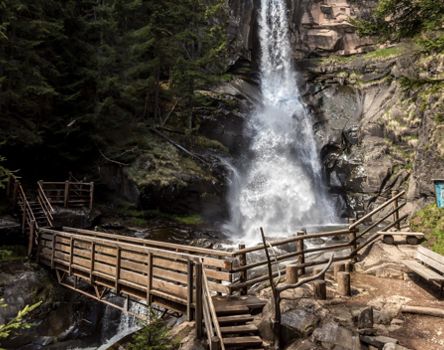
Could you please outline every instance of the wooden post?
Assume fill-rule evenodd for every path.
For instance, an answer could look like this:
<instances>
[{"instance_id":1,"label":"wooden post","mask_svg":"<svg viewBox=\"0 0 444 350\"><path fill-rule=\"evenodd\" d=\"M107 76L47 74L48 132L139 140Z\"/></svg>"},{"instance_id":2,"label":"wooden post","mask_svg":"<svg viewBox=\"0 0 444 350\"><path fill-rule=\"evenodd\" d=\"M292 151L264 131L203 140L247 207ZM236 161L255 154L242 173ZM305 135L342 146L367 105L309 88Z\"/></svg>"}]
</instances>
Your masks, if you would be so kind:
<instances>
[{"instance_id":1,"label":"wooden post","mask_svg":"<svg viewBox=\"0 0 444 350\"><path fill-rule=\"evenodd\" d=\"M316 280L313 282L314 290L314 295L315 299L320 300L325 300L327 299L327 295L326 282L323 280L318 279L320 280Z\"/></svg>"},{"instance_id":2,"label":"wooden post","mask_svg":"<svg viewBox=\"0 0 444 350\"><path fill-rule=\"evenodd\" d=\"M320 271L321 273L323 269L321 268L317 268L313 270L313 275L316 275L320 273ZM325 274L322 274L319 279L321 280L325 280Z\"/></svg>"},{"instance_id":3,"label":"wooden post","mask_svg":"<svg viewBox=\"0 0 444 350\"><path fill-rule=\"evenodd\" d=\"M340 271L337 275L338 289L338 293L342 296L351 296L351 284L350 273L348 272L344 272Z\"/></svg>"},{"instance_id":4,"label":"wooden post","mask_svg":"<svg viewBox=\"0 0 444 350\"><path fill-rule=\"evenodd\" d=\"M90 185L90 199L89 208L91 211L93 207L94 195L94 182L91 182Z\"/></svg>"},{"instance_id":5,"label":"wooden post","mask_svg":"<svg viewBox=\"0 0 444 350\"><path fill-rule=\"evenodd\" d=\"M70 237L70 247L69 264L69 276L73 275L72 274L73 257L74 243L74 238L72 237Z\"/></svg>"},{"instance_id":6,"label":"wooden post","mask_svg":"<svg viewBox=\"0 0 444 350\"><path fill-rule=\"evenodd\" d=\"M241 253L239 256L239 262L240 266L244 266L247 264L246 253ZM240 283L243 283L247 281L247 270L244 270L240 272ZM248 292L248 287L244 287L240 290L240 294L242 295L246 295ZM245 249L245 244L239 244L239 250Z\"/></svg>"},{"instance_id":7,"label":"wooden post","mask_svg":"<svg viewBox=\"0 0 444 350\"><path fill-rule=\"evenodd\" d=\"M53 234L52 239L52 243L51 260L51 269L54 269L55 265L55 260L54 262L55 257L55 253L56 245L57 234Z\"/></svg>"},{"instance_id":8,"label":"wooden post","mask_svg":"<svg viewBox=\"0 0 444 350\"><path fill-rule=\"evenodd\" d=\"M28 256L29 258L32 254L34 244L35 230L35 221L31 221L30 224L30 230L28 244Z\"/></svg>"},{"instance_id":9,"label":"wooden post","mask_svg":"<svg viewBox=\"0 0 444 350\"><path fill-rule=\"evenodd\" d=\"M286 283L289 284L293 284L298 282L298 265L296 264L290 264L286 266Z\"/></svg>"},{"instance_id":10,"label":"wooden post","mask_svg":"<svg viewBox=\"0 0 444 350\"><path fill-rule=\"evenodd\" d=\"M92 285L94 281L93 278L95 276L93 276L95 264L95 242L92 242L91 245L90 260L91 258L90 265L90 282Z\"/></svg>"},{"instance_id":11,"label":"wooden post","mask_svg":"<svg viewBox=\"0 0 444 350\"><path fill-rule=\"evenodd\" d=\"M119 284L120 274L121 256L121 250L119 246L117 246L116 249L116 255L115 280L115 288L117 293L119 293Z\"/></svg>"},{"instance_id":12,"label":"wooden post","mask_svg":"<svg viewBox=\"0 0 444 350\"><path fill-rule=\"evenodd\" d=\"M189 259L187 262L187 283L188 287L187 294L187 318L188 322L193 320L192 307L193 299L194 285L193 280L194 280L193 276L194 272L193 262Z\"/></svg>"},{"instance_id":13,"label":"wooden post","mask_svg":"<svg viewBox=\"0 0 444 350\"><path fill-rule=\"evenodd\" d=\"M210 350L220 350L221 348L221 342L219 338L220 337L214 336L211 339Z\"/></svg>"},{"instance_id":14,"label":"wooden post","mask_svg":"<svg viewBox=\"0 0 444 350\"><path fill-rule=\"evenodd\" d=\"M147 306L151 306L152 302L152 295L151 295L153 276L153 257L152 253L149 252L148 255L148 259L147 278L147 291L146 295L147 301Z\"/></svg>"},{"instance_id":15,"label":"wooden post","mask_svg":"<svg viewBox=\"0 0 444 350\"><path fill-rule=\"evenodd\" d=\"M358 246L357 237L357 228L355 227L351 227L353 228L349 229L350 233L349 240L350 238L352 253L351 251L352 259L355 263L357 259L357 250ZM351 222L351 224L355 223L357 221L356 219L352 219Z\"/></svg>"},{"instance_id":16,"label":"wooden post","mask_svg":"<svg viewBox=\"0 0 444 350\"><path fill-rule=\"evenodd\" d=\"M334 277L337 281L338 280L338 276L339 272L345 272L345 264L341 263L338 263L333 266L334 270Z\"/></svg>"},{"instance_id":17,"label":"wooden post","mask_svg":"<svg viewBox=\"0 0 444 350\"><path fill-rule=\"evenodd\" d=\"M22 201L22 214L23 212L22 221L22 232L24 235L26 231L25 228L26 220L27 216L26 207L25 198L23 198Z\"/></svg>"},{"instance_id":18,"label":"wooden post","mask_svg":"<svg viewBox=\"0 0 444 350\"><path fill-rule=\"evenodd\" d=\"M304 239L302 238L296 242L296 248L298 253L300 253L298 256L298 263L301 265L305 264L304 244ZM307 234L305 229L301 230L302 231L297 232L297 236L301 236L302 237ZM306 275L305 274L306 272L305 267L301 267L300 270L300 276Z\"/></svg>"},{"instance_id":19,"label":"wooden post","mask_svg":"<svg viewBox=\"0 0 444 350\"><path fill-rule=\"evenodd\" d=\"M393 215L394 222L396 222L395 228L399 231L401 227L400 228L399 215L399 210L396 210ZM393 203L394 209L398 207L398 198L396 198ZM396 190L393 190L392 193L392 197L394 197L400 193Z\"/></svg>"},{"instance_id":20,"label":"wooden post","mask_svg":"<svg viewBox=\"0 0 444 350\"><path fill-rule=\"evenodd\" d=\"M203 292L202 277L203 279L202 270L202 263L200 262L195 265L196 275L196 294L195 313L196 327L196 331L197 339L203 339Z\"/></svg>"},{"instance_id":21,"label":"wooden post","mask_svg":"<svg viewBox=\"0 0 444 350\"><path fill-rule=\"evenodd\" d=\"M65 181L64 196L64 208L68 208L69 198L70 183L69 181Z\"/></svg>"}]
</instances>

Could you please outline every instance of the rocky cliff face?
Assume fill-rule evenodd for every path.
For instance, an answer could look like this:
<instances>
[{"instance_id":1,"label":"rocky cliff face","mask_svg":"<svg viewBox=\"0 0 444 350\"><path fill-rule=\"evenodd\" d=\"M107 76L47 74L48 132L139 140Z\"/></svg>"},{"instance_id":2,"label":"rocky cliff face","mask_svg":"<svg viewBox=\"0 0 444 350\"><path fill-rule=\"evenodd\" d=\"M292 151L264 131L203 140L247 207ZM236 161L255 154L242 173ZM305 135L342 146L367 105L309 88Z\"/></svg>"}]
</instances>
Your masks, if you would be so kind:
<instances>
[{"instance_id":1,"label":"rocky cliff face","mask_svg":"<svg viewBox=\"0 0 444 350\"><path fill-rule=\"evenodd\" d=\"M374 0L356 0L352 1L342 0L287 0L291 29L291 41L293 45L295 59L316 56L326 56L332 54L350 55L363 52L371 48L373 44L372 40L359 38L352 25L348 23L348 18L363 14L369 11L378 2ZM231 19L229 27L230 56L232 64L248 60L255 66L260 50L257 34L257 19L261 1L245 0L229 0L229 6L231 10Z\"/></svg>"},{"instance_id":2,"label":"rocky cliff face","mask_svg":"<svg viewBox=\"0 0 444 350\"><path fill-rule=\"evenodd\" d=\"M313 115L319 148L324 165L328 184L342 216L351 216L386 198L392 190L407 190L410 203L409 209L433 199L432 178L440 176L444 170L443 145L443 98L442 94L444 61L442 55L432 56L420 51L413 44L381 49L372 40L359 38L347 19L370 10L377 1L369 0L288 0L294 57L303 78L304 98ZM259 53L256 16L260 2L231 0L230 4L232 19L230 26L231 60L234 72L238 69L245 81L253 82L257 72L257 61ZM247 99L249 94L242 94L242 88L237 95ZM250 67L249 74L245 79L245 66Z\"/></svg>"}]
</instances>

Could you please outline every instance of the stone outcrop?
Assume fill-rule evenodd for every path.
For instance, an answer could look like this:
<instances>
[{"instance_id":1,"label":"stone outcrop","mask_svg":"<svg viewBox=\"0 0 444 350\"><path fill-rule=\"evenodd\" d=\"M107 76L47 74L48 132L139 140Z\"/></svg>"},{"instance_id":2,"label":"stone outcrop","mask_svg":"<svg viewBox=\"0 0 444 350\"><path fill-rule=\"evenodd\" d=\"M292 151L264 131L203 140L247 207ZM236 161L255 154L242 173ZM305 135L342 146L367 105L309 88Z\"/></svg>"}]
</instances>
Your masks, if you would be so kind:
<instances>
[{"instance_id":1,"label":"stone outcrop","mask_svg":"<svg viewBox=\"0 0 444 350\"><path fill-rule=\"evenodd\" d=\"M351 216L367 210L390 196L392 190L407 190L409 203L404 212L411 212L417 207L433 200L434 193L432 179L440 176L444 170L443 121L443 97L439 92L443 81L444 59L442 54L432 55L422 53L413 45L409 46L405 44L394 47L380 47L372 39L358 37L348 18L368 14L377 2L372 0L287 0L294 60L303 77L301 87L304 92L303 98L311 112L321 157L323 161L329 188L341 216ZM232 20L230 24L230 43L237 56L231 56L233 73L237 74L237 94L244 100L252 93L242 93L242 80L254 83L260 51L255 18L258 14L260 2L230 0Z\"/></svg>"},{"instance_id":2,"label":"stone outcrop","mask_svg":"<svg viewBox=\"0 0 444 350\"><path fill-rule=\"evenodd\" d=\"M353 27L349 22L349 17L355 17L371 10L377 2L376 0L361 0L357 1L337 0L287 0L287 6L289 11L291 40L295 58L300 59L306 57L336 54L347 55L364 52L372 47L374 43L371 39L358 37ZM245 60L250 61L255 68L260 52L259 42L257 37L258 31L257 17L261 2L250 0L230 0L229 4L231 11L229 31L230 55L230 62L233 66L242 65Z\"/></svg>"},{"instance_id":3,"label":"stone outcrop","mask_svg":"<svg viewBox=\"0 0 444 350\"><path fill-rule=\"evenodd\" d=\"M339 205L345 203L350 211L364 211L390 196L392 190L407 190L410 204L405 210L411 213L412 207L434 199L432 179L440 176L444 169L444 164L441 150L443 139L441 133L443 122L439 119L444 104L436 82L442 80L444 56L438 55L432 60L425 54L413 51L413 47L403 47L383 48L368 54L346 58L336 57L325 59L304 61L307 82L307 103L311 106L316 122L316 133L327 175L327 181L332 192L337 193Z\"/></svg>"}]
</instances>

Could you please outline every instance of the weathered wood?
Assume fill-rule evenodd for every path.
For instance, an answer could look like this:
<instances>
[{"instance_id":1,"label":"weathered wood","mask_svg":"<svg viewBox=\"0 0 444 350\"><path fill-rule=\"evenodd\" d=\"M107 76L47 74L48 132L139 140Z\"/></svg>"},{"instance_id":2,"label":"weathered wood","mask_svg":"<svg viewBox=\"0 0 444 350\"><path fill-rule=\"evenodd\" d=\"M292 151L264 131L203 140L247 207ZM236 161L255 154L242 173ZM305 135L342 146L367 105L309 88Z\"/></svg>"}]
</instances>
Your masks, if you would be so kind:
<instances>
[{"instance_id":1,"label":"weathered wood","mask_svg":"<svg viewBox=\"0 0 444 350\"><path fill-rule=\"evenodd\" d=\"M166 242L150 240L107 233L68 227L63 227L63 230L67 232L74 233L101 238L106 238L118 241L124 243L135 243L142 246L160 248L166 248L183 253L198 253L210 256L220 256L224 257L232 256L232 253L225 251L178 244ZM220 259L215 259L213 260L206 257L208 259L204 261L204 265L211 265L211 263L215 263L215 267L223 268L226 266L224 261Z\"/></svg>"},{"instance_id":2,"label":"weathered wood","mask_svg":"<svg viewBox=\"0 0 444 350\"><path fill-rule=\"evenodd\" d=\"M119 292L119 284L121 268L120 269L121 257L121 251L119 246L116 247L117 253L116 252L115 273L115 288L117 292L118 294Z\"/></svg>"},{"instance_id":3,"label":"weathered wood","mask_svg":"<svg viewBox=\"0 0 444 350\"><path fill-rule=\"evenodd\" d=\"M351 296L351 284L350 273L348 272L339 271L337 274L338 292L341 296Z\"/></svg>"},{"instance_id":4,"label":"weathered wood","mask_svg":"<svg viewBox=\"0 0 444 350\"><path fill-rule=\"evenodd\" d=\"M29 258L32 254L33 248L34 247L35 231L36 226L34 221L31 221L30 224L30 229L28 241L28 249L27 254Z\"/></svg>"},{"instance_id":5,"label":"weathered wood","mask_svg":"<svg viewBox=\"0 0 444 350\"><path fill-rule=\"evenodd\" d=\"M239 257L238 255L239 261L239 266L242 266L240 267L247 265L247 260L246 253L240 253ZM239 281L242 283L246 282L247 280L248 274L247 270L242 270L240 273ZM247 293L248 288L243 288L239 290L241 295L246 295ZM239 244L238 248L241 250L245 249L245 244Z\"/></svg>"},{"instance_id":6,"label":"weathered wood","mask_svg":"<svg viewBox=\"0 0 444 350\"><path fill-rule=\"evenodd\" d=\"M89 209L92 210L94 201L94 182L92 182L90 183L89 196L90 196L89 201Z\"/></svg>"},{"instance_id":7,"label":"weathered wood","mask_svg":"<svg viewBox=\"0 0 444 350\"><path fill-rule=\"evenodd\" d=\"M426 257L430 259L431 259L437 263L436 267L432 265L429 265L434 267L438 270L444 273L444 256L440 254L433 252L433 251L422 246L418 246L417 251L417 257Z\"/></svg>"},{"instance_id":8,"label":"weathered wood","mask_svg":"<svg viewBox=\"0 0 444 350\"><path fill-rule=\"evenodd\" d=\"M444 318L444 309L438 308L427 307L419 306L414 306L405 305L401 306L401 312L406 313L418 314L423 315L438 317L440 317Z\"/></svg>"},{"instance_id":9,"label":"weathered wood","mask_svg":"<svg viewBox=\"0 0 444 350\"><path fill-rule=\"evenodd\" d=\"M194 266L192 262L188 260L187 265L187 285L188 289L187 298L187 319L188 321L192 321L193 317L192 310L193 299L194 285Z\"/></svg>"},{"instance_id":10,"label":"weathered wood","mask_svg":"<svg viewBox=\"0 0 444 350\"><path fill-rule=\"evenodd\" d=\"M420 232L399 231L378 231L377 233L381 235L385 235L402 236L411 236L424 237L424 233Z\"/></svg>"},{"instance_id":11,"label":"weathered wood","mask_svg":"<svg viewBox=\"0 0 444 350\"><path fill-rule=\"evenodd\" d=\"M395 225L397 230L400 230L399 214L398 205L398 197L397 196L399 192L400 191L394 190L392 192L392 197L394 198L393 205L394 209L396 209L393 217Z\"/></svg>"},{"instance_id":12,"label":"weathered wood","mask_svg":"<svg viewBox=\"0 0 444 350\"><path fill-rule=\"evenodd\" d=\"M94 282L93 279L94 266L95 260L95 242L92 242L91 244L90 261L90 282L91 284Z\"/></svg>"},{"instance_id":13,"label":"weathered wood","mask_svg":"<svg viewBox=\"0 0 444 350\"><path fill-rule=\"evenodd\" d=\"M260 346L263 342L261 338L257 336L252 336L248 337L231 337L223 338L223 344L228 347L232 347L236 348L240 347L247 348L251 348Z\"/></svg>"},{"instance_id":14,"label":"weathered wood","mask_svg":"<svg viewBox=\"0 0 444 350\"><path fill-rule=\"evenodd\" d=\"M336 281L338 278L338 273L340 272L344 272L346 271L344 263L338 263L333 266L334 272L334 277Z\"/></svg>"},{"instance_id":15,"label":"weathered wood","mask_svg":"<svg viewBox=\"0 0 444 350\"><path fill-rule=\"evenodd\" d=\"M202 279L203 277L202 265L200 262L195 264L196 278L196 298L195 309L196 335L198 339L202 339L203 335L203 324L202 320L203 314L203 283Z\"/></svg>"},{"instance_id":16,"label":"weathered wood","mask_svg":"<svg viewBox=\"0 0 444 350\"><path fill-rule=\"evenodd\" d=\"M357 228L355 227L351 227L350 230L350 240L352 248L352 257L353 261L356 261L358 252L357 249L358 245L357 238ZM357 220L353 219L352 218L351 222L352 224Z\"/></svg>"},{"instance_id":17,"label":"weathered wood","mask_svg":"<svg viewBox=\"0 0 444 350\"><path fill-rule=\"evenodd\" d=\"M411 260L405 260L407 261L403 261L403 264L407 266L408 268L416 273L428 281L444 281L444 276L419 263L419 262Z\"/></svg>"},{"instance_id":18,"label":"weathered wood","mask_svg":"<svg viewBox=\"0 0 444 350\"><path fill-rule=\"evenodd\" d=\"M220 350L221 348L221 341L219 337L215 336L214 335L211 339L210 348L210 350Z\"/></svg>"},{"instance_id":19,"label":"weathered wood","mask_svg":"<svg viewBox=\"0 0 444 350\"><path fill-rule=\"evenodd\" d=\"M286 266L286 283L291 284L297 283L298 281L298 274L299 266L296 264L290 264Z\"/></svg>"},{"instance_id":20,"label":"weathered wood","mask_svg":"<svg viewBox=\"0 0 444 350\"><path fill-rule=\"evenodd\" d=\"M302 230L297 233L297 236L302 238L296 242L296 250L298 254L299 252L298 261L300 265L301 265L305 263L304 245L304 241L303 237L307 235L306 230ZM301 267L300 270L300 274L301 276L305 275L305 267Z\"/></svg>"},{"instance_id":21,"label":"weathered wood","mask_svg":"<svg viewBox=\"0 0 444 350\"><path fill-rule=\"evenodd\" d=\"M153 282L153 257L152 253L148 253L148 257L147 276L147 289L146 293L147 305L150 306L151 306L152 302L152 296L151 294Z\"/></svg>"},{"instance_id":22,"label":"weathered wood","mask_svg":"<svg viewBox=\"0 0 444 350\"><path fill-rule=\"evenodd\" d=\"M72 268L74 256L73 257L74 242L74 238L72 237L70 237L70 245L69 262L69 275L72 275Z\"/></svg>"},{"instance_id":23,"label":"weathered wood","mask_svg":"<svg viewBox=\"0 0 444 350\"><path fill-rule=\"evenodd\" d=\"M314 298L318 300L326 300L327 298L327 293L326 282L323 280L316 280L313 282L314 292Z\"/></svg>"},{"instance_id":24,"label":"weathered wood","mask_svg":"<svg viewBox=\"0 0 444 350\"><path fill-rule=\"evenodd\" d=\"M67 208L68 208L69 196L69 194L70 182L68 181L65 182L64 195L64 207Z\"/></svg>"}]
</instances>

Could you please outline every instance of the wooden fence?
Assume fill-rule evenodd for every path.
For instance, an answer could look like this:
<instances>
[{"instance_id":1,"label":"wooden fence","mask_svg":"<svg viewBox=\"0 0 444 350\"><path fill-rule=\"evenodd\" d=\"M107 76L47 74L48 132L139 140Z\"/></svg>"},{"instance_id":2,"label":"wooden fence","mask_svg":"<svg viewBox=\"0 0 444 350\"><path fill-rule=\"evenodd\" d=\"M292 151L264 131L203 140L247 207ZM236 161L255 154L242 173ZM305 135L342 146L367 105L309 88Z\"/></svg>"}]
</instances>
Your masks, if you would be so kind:
<instances>
[{"instance_id":1,"label":"wooden fence","mask_svg":"<svg viewBox=\"0 0 444 350\"><path fill-rule=\"evenodd\" d=\"M49 182L39 181L38 184L39 188L44 192L52 205L58 206L62 206L66 208L73 207L86 207L91 210L93 206L94 196L94 182L76 182L72 181L58 182Z\"/></svg>"},{"instance_id":2,"label":"wooden fence","mask_svg":"<svg viewBox=\"0 0 444 350\"><path fill-rule=\"evenodd\" d=\"M393 227L399 228L402 221L406 219L407 215L400 217L399 212L405 203L399 205L399 200L406 192L393 193L393 197L344 229L325 232L308 234L304 229L298 232L296 236L285 239L270 242L276 254L272 258L277 266L274 276L284 276L286 272L285 266L281 267L282 263L291 263L296 266L301 276L306 275L308 267L314 269L328 263L328 258L323 256L325 252L335 252L334 261L356 260L360 252L381 237L376 231L382 232L387 231ZM242 294L246 294L249 288L256 284L268 281L268 275L265 269L267 262L265 256L258 257L260 252L264 251L264 245L260 244L253 247L246 248L242 246L236 251L232 253L239 265L233 267L230 272L233 273L233 281L230 287L231 292L238 291ZM333 244L318 245L308 244L311 240L328 239L334 238ZM366 227L365 223L369 222L375 214L380 214L380 218ZM380 228L379 225L386 221L393 216L393 221ZM382 211L391 205L394 207L382 215ZM306 248L311 245L313 248Z\"/></svg>"},{"instance_id":3,"label":"wooden fence","mask_svg":"<svg viewBox=\"0 0 444 350\"><path fill-rule=\"evenodd\" d=\"M199 336L202 337L204 328L211 344L215 344L212 349L224 349L221 334L212 299L212 295L231 292L222 282L228 282L231 274L224 270L226 261L222 259L217 259L213 255L205 256L201 252L209 253L214 251L190 246L187 250L199 249L200 253L195 252L191 254L175 249L167 243L139 239L91 231L66 228L62 231L44 228L39 228L37 259L42 263L56 270L59 283L84 295L127 312L131 313L129 308L107 300L105 296L112 291L117 295L124 295L147 306L154 304L186 314L189 320L196 319ZM68 232L66 231L79 231L80 233ZM174 245L180 248L184 246Z\"/></svg>"}]
</instances>

